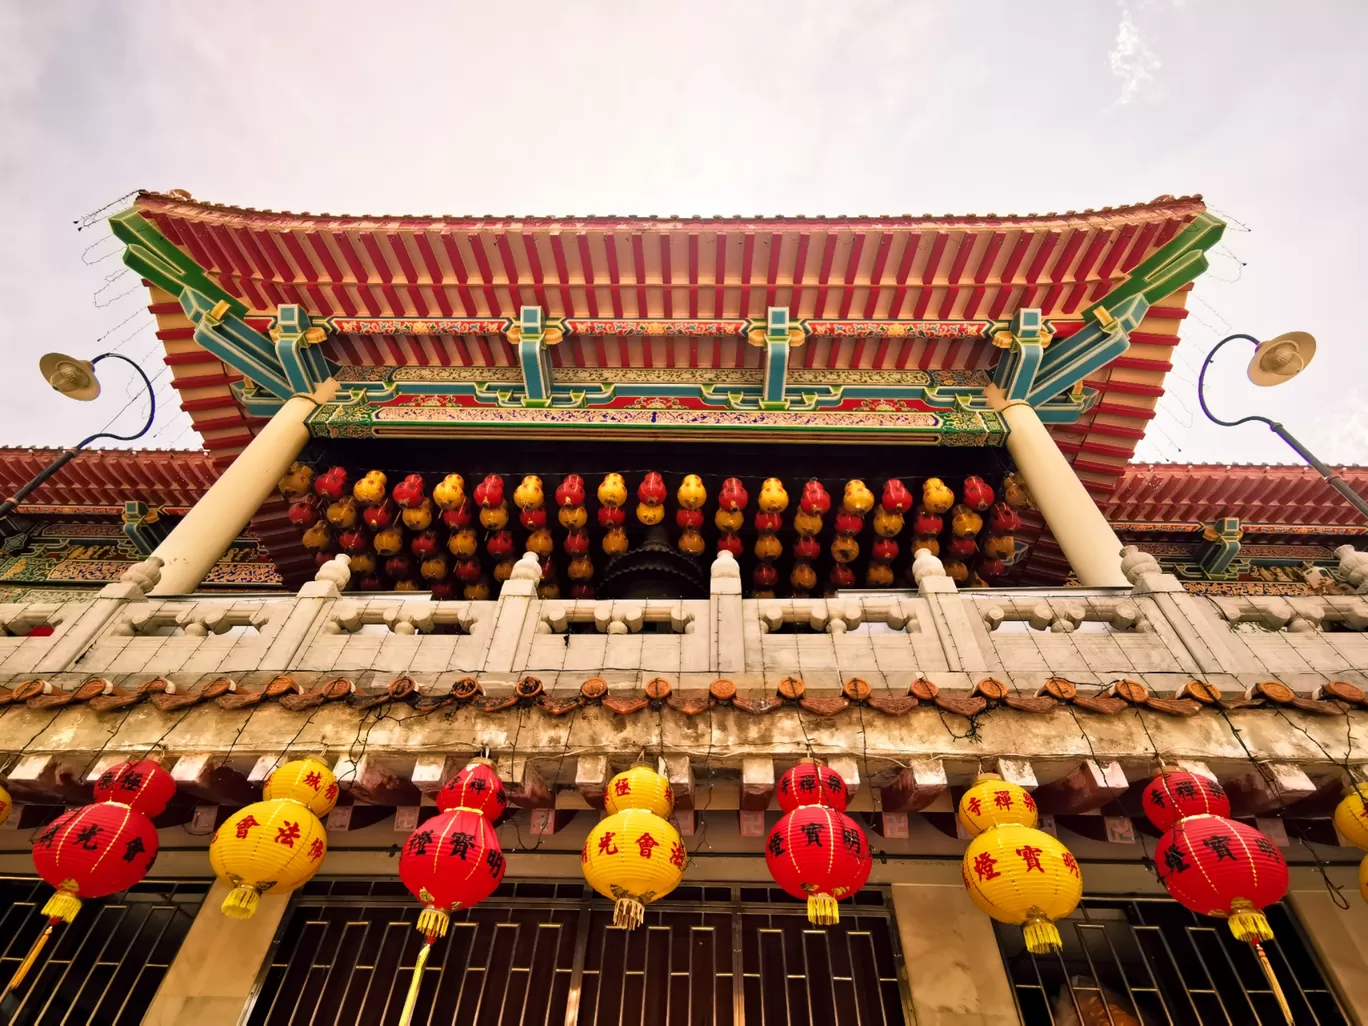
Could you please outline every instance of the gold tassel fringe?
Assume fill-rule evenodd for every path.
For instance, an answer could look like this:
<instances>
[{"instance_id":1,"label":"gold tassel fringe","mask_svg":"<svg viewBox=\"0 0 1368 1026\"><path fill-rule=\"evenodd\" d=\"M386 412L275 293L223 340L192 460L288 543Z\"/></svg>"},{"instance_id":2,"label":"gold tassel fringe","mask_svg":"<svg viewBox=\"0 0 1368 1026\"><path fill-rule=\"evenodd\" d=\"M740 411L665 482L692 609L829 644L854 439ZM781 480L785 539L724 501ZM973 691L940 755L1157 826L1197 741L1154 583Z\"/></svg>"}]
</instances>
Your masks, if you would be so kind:
<instances>
[{"instance_id":1,"label":"gold tassel fringe","mask_svg":"<svg viewBox=\"0 0 1368 1026\"><path fill-rule=\"evenodd\" d=\"M636 928L644 922L645 905L633 898L627 897L618 899L615 904L613 925L618 928L631 930Z\"/></svg>"},{"instance_id":2,"label":"gold tassel fringe","mask_svg":"<svg viewBox=\"0 0 1368 1026\"><path fill-rule=\"evenodd\" d=\"M250 885L243 884L234 888L225 899L221 906L221 910L225 916L239 920L245 920L253 916L260 902L260 892Z\"/></svg>"},{"instance_id":3,"label":"gold tassel fringe","mask_svg":"<svg viewBox=\"0 0 1368 1026\"><path fill-rule=\"evenodd\" d=\"M1254 908L1247 900L1238 899L1231 904L1231 913L1228 921L1233 935L1242 942L1255 943L1275 939L1271 927L1263 913Z\"/></svg>"},{"instance_id":4,"label":"gold tassel fringe","mask_svg":"<svg viewBox=\"0 0 1368 1026\"><path fill-rule=\"evenodd\" d=\"M418 930L429 938L444 937L448 929L449 917L445 911L431 907L425 907L420 913L417 923Z\"/></svg>"},{"instance_id":5,"label":"gold tassel fringe","mask_svg":"<svg viewBox=\"0 0 1368 1026\"><path fill-rule=\"evenodd\" d=\"M807 901L808 919L814 924L824 926L836 925L839 921L839 907L837 902L832 896L825 894L813 894L808 897Z\"/></svg>"},{"instance_id":6,"label":"gold tassel fringe","mask_svg":"<svg viewBox=\"0 0 1368 1026\"><path fill-rule=\"evenodd\" d=\"M81 901L72 891L67 889L65 883L62 888L58 889L43 907L42 914L51 918L56 918L71 924L81 907Z\"/></svg>"},{"instance_id":7,"label":"gold tassel fringe","mask_svg":"<svg viewBox=\"0 0 1368 1026\"><path fill-rule=\"evenodd\" d=\"M399 1020L399 1026L410 1026L422 980L423 972L427 963L433 940L430 934L422 947L416 960L411 981Z\"/></svg>"},{"instance_id":8,"label":"gold tassel fringe","mask_svg":"<svg viewBox=\"0 0 1368 1026\"><path fill-rule=\"evenodd\" d=\"M1046 954L1062 950L1062 939L1057 928L1050 921L1043 919L1036 919L1025 922L1023 928L1027 949L1033 954Z\"/></svg>"}]
</instances>

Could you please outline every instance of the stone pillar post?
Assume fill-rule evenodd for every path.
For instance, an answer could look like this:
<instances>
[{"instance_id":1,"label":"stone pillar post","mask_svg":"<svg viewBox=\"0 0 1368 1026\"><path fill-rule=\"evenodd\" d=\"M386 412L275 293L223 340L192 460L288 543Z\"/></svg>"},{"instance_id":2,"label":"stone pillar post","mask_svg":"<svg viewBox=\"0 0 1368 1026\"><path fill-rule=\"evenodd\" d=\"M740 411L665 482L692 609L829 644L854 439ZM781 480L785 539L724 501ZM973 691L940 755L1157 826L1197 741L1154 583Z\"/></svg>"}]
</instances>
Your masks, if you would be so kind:
<instances>
[{"instance_id":1,"label":"stone pillar post","mask_svg":"<svg viewBox=\"0 0 1368 1026\"><path fill-rule=\"evenodd\" d=\"M1037 506L1082 585L1090 587L1127 587L1129 583L1121 569L1121 543L1032 407L1023 400L1006 401L999 389L991 385L985 392L990 404L1002 417L1008 427L1007 448L1030 490Z\"/></svg>"},{"instance_id":2,"label":"stone pillar post","mask_svg":"<svg viewBox=\"0 0 1368 1026\"><path fill-rule=\"evenodd\" d=\"M917 1026L1020 1026L1015 1003L999 951L991 920L974 906L960 880L944 883L896 884L891 887L896 921Z\"/></svg>"},{"instance_id":3,"label":"stone pillar post","mask_svg":"<svg viewBox=\"0 0 1368 1026\"><path fill-rule=\"evenodd\" d=\"M243 921L228 919L219 909L230 888L224 881L215 881L143 1019L144 1026L238 1026L247 1000L250 996L289 902L289 894L265 894L253 918Z\"/></svg>"},{"instance_id":4,"label":"stone pillar post","mask_svg":"<svg viewBox=\"0 0 1368 1026\"><path fill-rule=\"evenodd\" d=\"M235 538L239 536L309 440L306 418L317 406L332 399L339 385L330 377L311 397L299 395L288 400L153 553L164 561L160 583L150 593L157 596L193 592Z\"/></svg>"}]
</instances>

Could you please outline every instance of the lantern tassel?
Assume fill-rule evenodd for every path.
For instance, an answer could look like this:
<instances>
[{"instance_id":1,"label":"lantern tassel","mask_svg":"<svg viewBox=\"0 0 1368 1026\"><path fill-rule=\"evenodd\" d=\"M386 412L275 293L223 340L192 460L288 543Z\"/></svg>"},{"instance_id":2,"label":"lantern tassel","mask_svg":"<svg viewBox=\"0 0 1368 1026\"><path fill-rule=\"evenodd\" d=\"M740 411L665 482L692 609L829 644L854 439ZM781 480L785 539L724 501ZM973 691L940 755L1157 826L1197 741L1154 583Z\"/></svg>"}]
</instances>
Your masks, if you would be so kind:
<instances>
[{"instance_id":1,"label":"lantern tassel","mask_svg":"<svg viewBox=\"0 0 1368 1026\"><path fill-rule=\"evenodd\" d=\"M57 924L63 920L57 916L52 916L43 931L35 940L27 953L6 986L4 992L6 996L17 990L33 966L54 930Z\"/></svg>"},{"instance_id":2,"label":"lantern tassel","mask_svg":"<svg viewBox=\"0 0 1368 1026\"><path fill-rule=\"evenodd\" d=\"M1048 920L1041 918L1027 921L1023 926L1023 931L1028 951L1036 955L1052 953L1062 950L1062 939L1056 926Z\"/></svg>"},{"instance_id":3,"label":"lantern tassel","mask_svg":"<svg viewBox=\"0 0 1368 1026\"><path fill-rule=\"evenodd\" d=\"M839 907L837 901L831 896L827 894L812 894L807 898L808 920L816 925L826 926L835 925L839 922Z\"/></svg>"},{"instance_id":4,"label":"lantern tassel","mask_svg":"<svg viewBox=\"0 0 1368 1026\"><path fill-rule=\"evenodd\" d=\"M1274 935L1266 917L1249 902L1243 899L1238 899L1232 902L1229 918L1229 926L1236 939L1253 944L1274 939Z\"/></svg>"},{"instance_id":5,"label":"lantern tassel","mask_svg":"<svg viewBox=\"0 0 1368 1026\"><path fill-rule=\"evenodd\" d=\"M69 923L73 921L81 907L81 902L75 893L75 881L66 881L56 891L43 907L42 914Z\"/></svg>"},{"instance_id":6,"label":"lantern tassel","mask_svg":"<svg viewBox=\"0 0 1368 1026\"><path fill-rule=\"evenodd\" d=\"M253 916L260 902L260 892L255 888L249 885L243 884L233 888L222 904L221 910L224 915L232 919L245 920Z\"/></svg>"},{"instance_id":7,"label":"lantern tassel","mask_svg":"<svg viewBox=\"0 0 1368 1026\"><path fill-rule=\"evenodd\" d=\"M614 909L614 927L630 930L639 927L644 921L644 905L639 901L630 897L625 897L617 899Z\"/></svg>"},{"instance_id":8,"label":"lantern tassel","mask_svg":"<svg viewBox=\"0 0 1368 1026\"><path fill-rule=\"evenodd\" d=\"M1284 992L1275 974L1272 966L1263 948L1262 944L1257 941L1252 941L1251 946L1260 964L1261 968L1282 1011L1286 1022L1290 1026L1295 1026L1292 1014Z\"/></svg>"},{"instance_id":9,"label":"lantern tassel","mask_svg":"<svg viewBox=\"0 0 1368 1026\"><path fill-rule=\"evenodd\" d=\"M429 933L416 959L411 981L399 1020L399 1026L409 1026L412 1019L421 985L423 973L436 935Z\"/></svg>"},{"instance_id":10,"label":"lantern tassel","mask_svg":"<svg viewBox=\"0 0 1368 1026\"><path fill-rule=\"evenodd\" d=\"M426 907L420 912L417 923L418 930L431 938L444 937L448 929L449 917L445 911L436 908Z\"/></svg>"}]
</instances>

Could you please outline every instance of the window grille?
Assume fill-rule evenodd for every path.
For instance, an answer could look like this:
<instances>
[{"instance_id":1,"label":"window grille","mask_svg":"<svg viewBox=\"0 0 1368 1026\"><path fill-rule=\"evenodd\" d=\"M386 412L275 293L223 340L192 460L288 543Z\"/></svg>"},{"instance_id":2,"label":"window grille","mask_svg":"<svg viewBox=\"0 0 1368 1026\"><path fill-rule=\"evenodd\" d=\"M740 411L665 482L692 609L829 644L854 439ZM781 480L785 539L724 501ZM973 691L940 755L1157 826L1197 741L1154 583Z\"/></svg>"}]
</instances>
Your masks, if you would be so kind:
<instances>
[{"instance_id":1,"label":"window grille","mask_svg":"<svg viewBox=\"0 0 1368 1026\"><path fill-rule=\"evenodd\" d=\"M900 979L896 932L882 891L867 887L859 905L843 907L840 926L821 930L807 923L805 905L773 889L724 886L680 887L667 900L648 906L645 925L632 932L612 929L612 906L579 883L520 883L503 885L490 900L454 916L446 938L432 951L415 1011L414 1026L460 1023L472 1026L742 1026L894 1026L910 1020ZM422 938L415 927L419 907L397 881L333 880L309 884L292 903L259 984L248 1019L250 1026L310 1026L393 1021L402 1005Z\"/></svg>"},{"instance_id":2,"label":"window grille","mask_svg":"<svg viewBox=\"0 0 1368 1026\"><path fill-rule=\"evenodd\" d=\"M141 1022L207 893L210 882L145 881L123 893L103 899L86 900L74 922L60 927L17 992L0 1003L0 1024L7 1026L74 1026L88 1024L131 1026ZM0 986L7 982L47 923L40 911L53 889L35 878L0 877Z\"/></svg>"},{"instance_id":3,"label":"window grille","mask_svg":"<svg viewBox=\"0 0 1368 1026\"><path fill-rule=\"evenodd\" d=\"M1172 900L1143 898L1106 899L1086 897L1074 915L1058 924L1065 944L1062 954L1033 956L1025 948L1020 929L995 923L998 941L1024 1026L1247 1026L1282 1026L1285 1020L1249 946L1235 940L1224 921L1196 915ZM1265 910L1278 939L1264 946L1288 1000L1296 1023L1308 1026L1348 1026L1348 1020L1288 909L1280 904Z\"/></svg>"}]
</instances>

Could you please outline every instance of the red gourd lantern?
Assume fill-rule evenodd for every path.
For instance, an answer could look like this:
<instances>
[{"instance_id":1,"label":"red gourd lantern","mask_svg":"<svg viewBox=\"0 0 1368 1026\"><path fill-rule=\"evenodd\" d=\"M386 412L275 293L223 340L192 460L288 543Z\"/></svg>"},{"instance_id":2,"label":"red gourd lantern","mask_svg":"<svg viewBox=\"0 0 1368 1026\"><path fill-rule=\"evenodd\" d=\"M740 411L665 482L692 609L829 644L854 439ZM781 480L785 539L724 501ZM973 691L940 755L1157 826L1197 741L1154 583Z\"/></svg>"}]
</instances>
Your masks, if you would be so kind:
<instances>
[{"instance_id":1,"label":"red gourd lantern","mask_svg":"<svg viewBox=\"0 0 1368 1026\"><path fill-rule=\"evenodd\" d=\"M425 905L416 925L425 938L415 964L412 981L400 1017L401 1026L410 1024L432 943L447 932L451 912L470 907L490 897L504 876L505 860L492 825L506 810L506 793L488 760L474 760L446 783L436 798L440 813L419 826L408 836L399 858L399 873L403 884Z\"/></svg>"},{"instance_id":2,"label":"red gourd lantern","mask_svg":"<svg viewBox=\"0 0 1368 1026\"><path fill-rule=\"evenodd\" d=\"M848 792L843 779L835 771L809 763L801 764L786 773L779 784L780 804L787 811L769 834L765 852L767 868L778 885L793 897L807 900L809 920L818 925L833 925L839 921L838 901L857 893L867 881L872 864L866 836L858 824L843 812Z\"/></svg>"},{"instance_id":3,"label":"red gourd lantern","mask_svg":"<svg viewBox=\"0 0 1368 1026\"><path fill-rule=\"evenodd\" d=\"M99 898L128 889L144 878L158 854L158 834L149 817L162 813L176 790L170 774L155 762L140 760L120 764L103 773L94 787L95 802L67 812L42 829L33 843L32 854L37 873L57 890L41 910L49 920L6 988L7 994L19 986L59 922L71 922L80 910L82 899Z\"/></svg>"},{"instance_id":4,"label":"red gourd lantern","mask_svg":"<svg viewBox=\"0 0 1368 1026\"><path fill-rule=\"evenodd\" d=\"M1146 816L1165 832L1155 848L1156 874L1172 898L1195 913L1226 919L1235 938L1249 943L1290 1026L1294 1022L1284 994L1261 943L1275 938L1262 909L1281 900L1288 888L1288 867L1278 847L1259 830L1226 817L1230 806L1222 788L1198 775L1174 771L1161 773L1146 788L1143 803Z\"/></svg>"}]
</instances>

